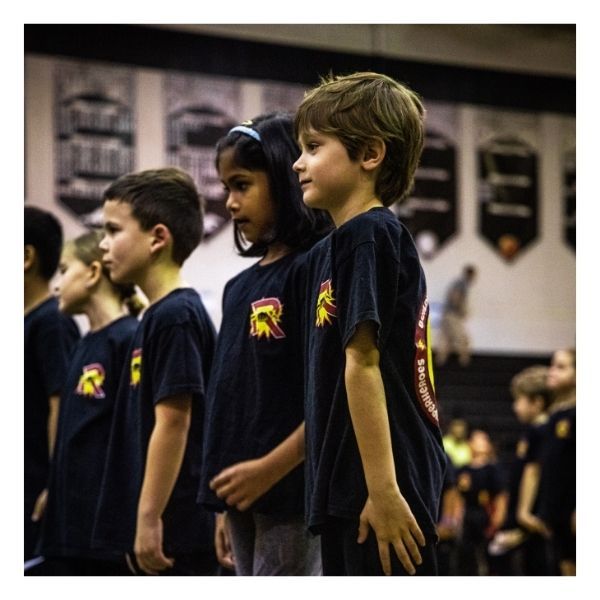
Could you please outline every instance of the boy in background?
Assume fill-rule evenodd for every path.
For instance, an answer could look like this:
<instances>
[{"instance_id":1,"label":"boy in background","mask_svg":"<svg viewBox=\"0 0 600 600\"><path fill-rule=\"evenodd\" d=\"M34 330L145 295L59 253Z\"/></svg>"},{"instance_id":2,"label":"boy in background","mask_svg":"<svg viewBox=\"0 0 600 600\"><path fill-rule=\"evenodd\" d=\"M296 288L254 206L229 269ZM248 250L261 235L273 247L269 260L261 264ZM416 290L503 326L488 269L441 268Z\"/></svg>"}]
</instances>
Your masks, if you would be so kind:
<instances>
[{"instance_id":1,"label":"boy in background","mask_svg":"<svg viewBox=\"0 0 600 600\"><path fill-rule=\"evenodd\" d=\"M44 500L49 471L49 463L53 449L57 426L60 392L67 374L69 355L79 336L79 331L74 321L59 312L57 299L52 296L49 286L58 266L63 238L61 225L51 213L32 206L25 206L24 211L24 425L24 560L29 561L36 555L35 548L39 531L39 517Z\"/></svg>"},{"instance_id":2,"label":"boy in background","mask_svg":"<svg viewBox=\"0 0 600 600\"><path fill-rule=\"evenodd\" d=\"M330 78L306 95L296 115L296 131L302 152L295 164L307 206L327 210L337 228L309 252L306 259L305 368L306 480L308 526L321 534L323 575L436 574L436 526L446 458L443 449L432 376L425 277L411 235L387 207L407 197L423 146L423 106L415 93L383 74L357 73L346 77Z\"/></svg>"},{"instance_id":3,"label":"boy in background","mask_svg":"<svg viewBox=\"0 0 600 600\"><path fill-rule=\"evenodd\" d=\"M131 570L148 574L205 575L216 572L213 542L213 517L196 503L201 461L203 410L203 397L214 350L215 330L197 292L185 285L181 273L182 265L201 240L203 229L203 210L200 197L191 178L178 168L164 168L125 175L110 186L104 194L105 236L100 245L105 252L103 261L115 283L133 283L139 286L151 303L144 314L131 346L130 361L125 367L117 397L94 533L95 546L128 554Z\"/></svg>"}]
</instances>

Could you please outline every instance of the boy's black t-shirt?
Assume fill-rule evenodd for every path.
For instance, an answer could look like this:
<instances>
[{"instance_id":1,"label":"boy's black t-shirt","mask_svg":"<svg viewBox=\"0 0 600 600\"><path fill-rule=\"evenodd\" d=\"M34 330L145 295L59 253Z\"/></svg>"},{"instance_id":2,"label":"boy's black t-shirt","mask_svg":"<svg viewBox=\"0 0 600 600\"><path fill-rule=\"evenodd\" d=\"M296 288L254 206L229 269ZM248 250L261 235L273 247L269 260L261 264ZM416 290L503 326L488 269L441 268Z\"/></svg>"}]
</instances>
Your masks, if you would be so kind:
<instances>
[{"instance_id":1,"label":"boy's black t-shirt","mask_svg":"<svg viewBox=\"0 0 600 600\"><path fill-rule=\"evenodd\" d=\"M315 246L306 256L305 354L305 410L307 446L306 477L308 524L314 531L327 521L328 516L357 520L367 499L367 488L357 443L350 417L344 378L345 362L344 350L360 322L372 321L376 327L382 379L384 384L397 481L400 489L424 534L434 540L446 459L437 417L428 332L428 305L425 279L413 241L407 230L387 208L374 208L348 221Z\"/></svg>"},{"instance_id":2,"label":"boy's black t-shirt","mask_svg":"<svg viewBox=\"0 0 600 600\"><path fill-rule=\"evenodd\" d=\"M535 513L546 522L552 526L568 524L576 505L576 406L554 412L548 422L541 452L541 472L537 504Z\"/></svg>"},{"instance_id":3,"label":"boy's black t-shirt","mask_svg":"<svg viewBox=\"0 0 600 600\"><path fill-rule=\"evenodd\" d=\"M192 394L192 412L185 453L179 475L163 515L163 546L166 556L210 548L213 544L213 516L196 503L201 463L205 389L214 351L215 330L197 292L189 287L175 290L148 308L145 313L135 335L127 363L122 374L115 409L93 535L93 548L126 552L133 551L138 502L144 475L149 440L155 424L155 405L173 395Z\"/></svg>"},{"instance_id":4,"label":"boy's black t-shirt","mask_svg":"<svg viewBox=\"0 0 600 600\"><path fill-rule=\"evenodd\" d=\"M506 488L498 465L493 462L482 466L465 465L457 470L457 487L465 502L465 513L463 519L463 536L471 540L478 539L484 539L486 528L489 526L493 499Z\"/></svg>"},{"instance_id":5,"label":"boy's black t-shirt","mask_svg":"<svg viewBox=\"0 0 600 600\"><path fill-rule=\"evenodd\" d=\"M79 330L73 319L62 314L58 309L58 299L49 298L26 315L24 319L24 493L26 509L32 508L40 492L47 486L49 470L48 433L49 397L61 392L67 373L71 352L80 335Z\"/></svg>"},{"instance_id":6,"label":"boy's black t-shirt","mask_svg":"<svg viewBox=\"0 0 600 600\"><path fill-rule=\"evenodd\" d=\"M268 453L292 433L303 422L303 381L300 321L292 291L298 255L293 253L265 266L255 264L228 281L223 294L223 314L207 396L202 477L198 500L214 511L227 510L227 506L209 487L210 480L224 469L239 462L257 458ZM302 514L304 501L303 466L299 465L252 505L251 510L259 513L288 515Z\"/></svg>"},{"instance_id":7,"label":"boy's black t-shirt","mask_svg":"<svg viewBox=\"0 0 600 600\"><path fill-rule=\"evenodd\" d=\"M505 521L503 525L504 530L519 527L516 517L518 505L521 482L524 468L527 463L539 461L542 444L546 429L546 422L543 423L527 425L519 439L516 446L515 454L509 467L508 480L508 487L509 499Z\"/></svg>"},{"instance_id":8,"label":"boy's black t-shirt","mask_svg":"<svg viewBox=\"0 0 600 600\"><path fill-rule=\"evenodd\" d=\"M90 558L105 558L102 554L91 549L91 536L97 502L99 494L114 405L120 376L138 323L134 317L121 317L98 331L88 333L77 345L74 351L65 385L61 395L58 431L51 468L47 502L42 531L41 553L46 557L55 556Z\"/></svg>"}]
</instances>

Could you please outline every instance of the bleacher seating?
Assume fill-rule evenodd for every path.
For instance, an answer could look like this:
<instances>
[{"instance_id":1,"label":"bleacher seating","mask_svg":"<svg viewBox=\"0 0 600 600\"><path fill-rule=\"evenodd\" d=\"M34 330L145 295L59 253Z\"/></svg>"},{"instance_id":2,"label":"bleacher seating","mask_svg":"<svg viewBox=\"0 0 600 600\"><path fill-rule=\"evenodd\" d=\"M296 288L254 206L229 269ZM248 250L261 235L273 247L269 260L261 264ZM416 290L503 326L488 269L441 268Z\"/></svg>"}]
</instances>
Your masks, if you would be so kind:
<instances>
[{"instance_id":1,"label":"bleacher seating","mask_svg":"<svg viewBox=\"0 0 600 600\"><path fill-rule=\"evenodd\" d=\"M445 434L447 424L455 416L464 418L472 428L481 428L487 431L495 445L499 461L503 462L512 456L521 428L512 410L512 398L510 392L510 382L513 376L525 368L537 364L550 365L550 355L485 355L479 354L473 356L470 364L466 367L461 367L452 355L444 366L435 368L435 383L440 415L440 424Z\"/></svg>"}]
</instances>

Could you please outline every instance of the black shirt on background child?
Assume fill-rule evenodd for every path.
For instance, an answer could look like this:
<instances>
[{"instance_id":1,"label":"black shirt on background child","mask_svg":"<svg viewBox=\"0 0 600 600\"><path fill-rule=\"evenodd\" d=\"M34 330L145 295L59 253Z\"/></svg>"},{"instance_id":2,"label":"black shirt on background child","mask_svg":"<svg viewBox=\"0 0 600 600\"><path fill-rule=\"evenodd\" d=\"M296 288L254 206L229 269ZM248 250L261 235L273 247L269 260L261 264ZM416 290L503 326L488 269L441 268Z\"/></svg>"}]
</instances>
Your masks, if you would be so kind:
<instances>
[{"instance_id":1,"label":"black shirt on background child","mask_svg":"<svg viewBox=\"0 0 600 600\"><path fill-rule=\"evenodd\" d=\"M571 525L571 519L576 507L576 406L553 412L548 422L541 452L541 471L537 505L534 512L553 530L553 544L555 548L557 560L568 560L575 561L576 555L575 537Z\"/></svg>"},{"instance_id":2,"label":"black shirt on background child","mask_svg":"<svg viewBox=\"0 0 600 600\"><path fill-rule=\"evenodd\" d=\"M242 272L228 282L223 293L223 315L208 389L204 436L203 468L198 500L213 511L221 512L229 508L209 487L210 480L224 469L237 463L266 455L292 433L304 421L302 355L300 341L299 317L292 293L294 267L298 260L298 253L292 253L272 263L263 266L257 263ZM303 466L299 465L253 504L251 510L262 514L301 515L304 511Z\"/></svg>"},{"instance_id":3,"label":"black shirt on background child","mask_svg":"<svg viewBox=\"0 0 600 600\"><path fill-rule=\"evenodd\" d=\"M306 478L308 525L317 532L333 518L357 523L368 495L361 459L350 416L344 378L346 346L360 323L370 321L376 325L381 372L385 393L398 486L430 545L437 539L436 526L446 460L439 427L428 343L428 306L425 278L412 237L388 208L379 207L354 217L313 247L306 259L307 279L305 318L305 410L307 447Z\"/></svg>"},{"instance_id":4,"label":"black shirt on background child","mask_svg":"<svg viewBox=\"0 0 600 600\"><path fill-rule=\"evenodd\" d=\"M58 300L53 297L45 301L28 313L24 319L24 504L25 530L25 559L32 558L34 551L38 526L31 521L31 515L37 498L48 482L49 468L49 459L48 436L49 397L60 393L64 384L73 347L80 336L79 330L73 319L62 314L58 309Z\"/></svg>"},{"instance_id":5,"label":"black shirt on background child","mask_svg":"<svg viewBox=\"0 0 600 600\"><path fill-rule=\"evenodd\" d=\"M196 503L201 463L205 389L214 351L215 329L197 292L189 288L181 288L173 291L146 310L136 333L129 359L123 372L116 404L93 536L94 547L131 553L134 543L138 502L145 469L148 444L155 422L155 404L173 395L192 394L192 413L186 448L180 472L163 515L163 548L166 556L186 555L213 548L213 516Z\"/></svg>"},{"instance_id":6,"label":"black shirt on background child","mask_svg":"<svg viewBox=\"0 0 600 600\"><path fill-rule=\"evenodd\" d=\"M134 317L123 316L97 331L88 333L77 345L73 354L68 376L61 396L58 431L51 469L47 504L42 529L41 553L46 557L78 558L108 560L117 557L91 549L91 541L95 512L99 494L113 412L120 376L129 354L130 345L139 322Z\"/></svg>"}]
</instances>

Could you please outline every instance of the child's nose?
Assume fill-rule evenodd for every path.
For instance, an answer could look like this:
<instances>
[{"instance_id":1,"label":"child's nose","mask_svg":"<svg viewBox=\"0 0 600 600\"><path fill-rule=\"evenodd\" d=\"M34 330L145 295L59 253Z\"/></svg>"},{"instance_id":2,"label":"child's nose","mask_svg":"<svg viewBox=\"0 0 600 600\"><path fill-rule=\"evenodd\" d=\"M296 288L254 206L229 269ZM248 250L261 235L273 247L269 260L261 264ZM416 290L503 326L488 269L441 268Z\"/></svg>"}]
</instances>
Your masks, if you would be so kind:
<instances>
[{"instance_id":1,"label":"child's nose","mask_svg":"<svg viewBox=\"0 0 600 600\"><path fill-rule=\"evenodd\" d=\"M302 161L301 163L302 157L299 157L293 164L293 170L296 172L300 172L302 169Z\"/></svg>"},{"instance_id":2,"label":"child's nose","mask_svg":"<svg viewBox=\"0 0 600 600\"><path fill-rule=\"evenodd\" d=\"M226 209L230 212L235 212L239 207L238 203L235 198L234 194L230 192L227 197L225 205L226 205Z\"/></svg>"}]
</instances>

